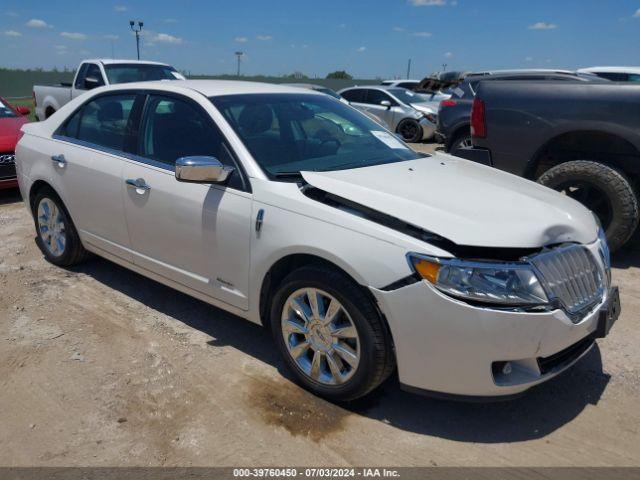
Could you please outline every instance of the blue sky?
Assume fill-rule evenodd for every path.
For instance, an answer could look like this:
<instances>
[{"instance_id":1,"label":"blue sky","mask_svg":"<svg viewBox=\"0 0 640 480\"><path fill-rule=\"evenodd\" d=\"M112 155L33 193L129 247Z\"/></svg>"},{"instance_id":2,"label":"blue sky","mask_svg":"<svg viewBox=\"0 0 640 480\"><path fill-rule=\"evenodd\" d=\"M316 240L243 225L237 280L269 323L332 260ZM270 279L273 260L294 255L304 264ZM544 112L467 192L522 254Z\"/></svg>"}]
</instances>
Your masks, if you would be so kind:
<instances>
[{"instance_id":1,"label":"blue sky","mask_svg":"<svg viewBox=\"0 0 640 480\"><path fill-rule=\"evenodd\" d=\"M129 29L128 19L144 19L142 58L169 62L179 69L197 73L223 74L235 72L235 50L245 51L242 73L279 75L299 71L312 76L325 76L328 71L344 69L361 78L405 76L408 58L412 59L412 77L420 78L447 65L447 69L548 68L574 68L596 65L640 65L640 0L435 0L343 1L325 0L321 2L285 0L201 1L139 0L96 1L48 0L3 0L0 4L0 67L73 67L85 57L111 57L113 49L116 58L135 58L135 42Z\"/></svg>"}]
</instances>

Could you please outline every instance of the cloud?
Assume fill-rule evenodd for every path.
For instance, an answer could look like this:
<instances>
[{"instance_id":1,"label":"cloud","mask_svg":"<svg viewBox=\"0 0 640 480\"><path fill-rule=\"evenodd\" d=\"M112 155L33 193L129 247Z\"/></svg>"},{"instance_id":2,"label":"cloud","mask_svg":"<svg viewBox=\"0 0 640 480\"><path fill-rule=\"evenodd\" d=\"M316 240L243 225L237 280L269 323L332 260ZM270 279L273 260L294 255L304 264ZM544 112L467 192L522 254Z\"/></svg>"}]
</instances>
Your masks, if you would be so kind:
<instances>
[{"instance_id":1,"label":"cloud","mask_svg":"<svg viewBox=\"0 0 640 480\"><path fill-rule=\"evenodd\" d=\"M356 49L357 52L362 52L366 51L366 47L365 46L361 46Z\"/></svg>"},{"instance_id":2,"label":"cloud","mask_svg":"<svg viewBox=\"0 0 640 480\"><path fill-rule=\"evenodd\" d=\"M68 53L68 47L65 45L54 45L54 49L55 49L57 54L60 55L64 55Z\"/></svg>"},{"instance_id":3,"label":"cloud","mask_svg":"<svg viewBox=\"0 0 640 480\"><path fill-rule=\"evenodd\" d=\"M431 37L433 33L429 32L415 32L411 34L412 36L421 37Z\"/></svg>"},{"instance_id":4,"label":"cloud","mask_svg":"<svg viewBox=\"0 0 640 480\"><path fill-rule=\"evenodd\" d=\"M238 36L234 38L234 41L240 43L246 43L248 41L248 37Z\"/></svg>"},{"instance_id":5,"label":"cloud","mask_svg":"<svg viewBox=\"0 0 640 480\"><path fill-rule=\"evenodd\" d=\"M184 43L184 39L169 34L163 33L159 33L152 37L151 42L163 43L179 45ZM149 45L149 43L146 44Z\"/></svg>"},{"instance_id":6,"label":"cloud","mask_svg":"<svg viewBox=\"0 0 640 480\"><path fill-rule=\"evenodd\" d=\"M256 38L261 41L267 41L272 40L273 37L270 35L257 35Z\"/></svg>"},{"instance_id":7,"label":"cloud","mask_svg":"<svg viewBox=\"0 0 640 480\"><path fill-rule=\"evenodd\" d=\"M444 55L444 57L448 59L453 58L453 56L454 56L452 52L446 52Z\"/></svg>"},{"instance_id":8,"label":"cloud","mask_svg":"<svg viewBox=\"0 0 640 480\"><path fill-rule=\"evenodd\" d=\"M74 32L68 32L64 31L60 33L60 36L70 39L77 40L86 40L87 36L86 34Z\"/></svg>"},{"instance_id":9,"label":"cloud","mask_svg":"<svg viewBox=\"0 0 640 480\"><path fill-rule=\"evenodd\" d=\"M447 2L445 1L447 0L408 0L408 4L409 3L413 6L445 6Z\"/></svg>"},{"instance_id":10,"label":"cloud","mask_svg":"<svg viewBox=\"0 0 640 480\"><path fill-rule=\"evenodd\" d=\"M117 12L122 13L128 11L128 7L124 5L115 5L114 7L114 11Z\"/></svg>"},{"instance_id":11,"label":"cloud","mask_svg":"<svg viewBox=\"0 0 640 480\"><path fill-rule=\"evenodd\" d=\"M26 27L35 28L45 28L50 27L46 22L40 19L32 19L25 23Z\"/></svg>"},{"instance_id":12,"label":"cloud","mask_svg":"<svg viewBox=\"0 0 640 480\"><path fill-rule=\"evenodd\" d=\"M6 11L5 14L10 17L17 17L20 15L17 12L13 11Z\"/></svg>"},{"instance_id":13,"label":"cloud","mask_svg":"<svg viewBox=\"0 0 640 480\"><path fill-rule=\"evenodd\" d=\"M120 38L118 37L120 36L112 34L108 34L103 36L104 39L112 41L116 41Z\"/></svg>"},{"instance_id":14,"label":"cloud","mask_svg":"<svg viewBox=\"0 0 640 480\"><path fill-rule=\"evenodd\" d=\"M398 26L394 27L393 26L393 31L400 32L404 32L405 30L405 28L401 27L396 27Z\"/></svg>"},{"instance_id":15,"label":"cloud","mask_svg":"<svg viewBox=\"0 0 640 480\"><path fill-rule=\"evenodd\" d=\"M633 15L634 18L640 18L640 7Z\"/></svg>"},{"instance_id":16,"label":"cloud","mask_svg":"<svg viewBox=\"0 0 640 480\"><path fill-rule=\"evenodd\" d=\"M531 62L533 61L533 57L529 56L525 58L526 63L527 62Z\"/></svg>"},{"instance_id":17,"label":"cloud","mask_svg":"<svg viewBox=\"0 0 640 480\"><path fill-rule=\"evenodd\" d=\"M338 29L339 28L343 29L347 27L346 23L342 23L338 25Z\"/></svg>"},{"instance_id":18,"label":"cloud","mask_svg":"<svg viewBox=\"0 0 640 480\"><path fill-rule=\"evenodd\" d=\"M8 31L4 31L3 33L5 36L14 37L20 37L23 35L19 32L14 30L6 30Z\"/></svg>"},{"instance_id":19,"label":"cloud","mask_svg":"<svg viewBox=\"0 0 640 480\"><path fill-rule=\"evenodd\" d=\"M538 22L529 26L528 29L535 30L549 30L556 29L557 25L552 23L542 22Z\"/></svg>"}]
</instances>

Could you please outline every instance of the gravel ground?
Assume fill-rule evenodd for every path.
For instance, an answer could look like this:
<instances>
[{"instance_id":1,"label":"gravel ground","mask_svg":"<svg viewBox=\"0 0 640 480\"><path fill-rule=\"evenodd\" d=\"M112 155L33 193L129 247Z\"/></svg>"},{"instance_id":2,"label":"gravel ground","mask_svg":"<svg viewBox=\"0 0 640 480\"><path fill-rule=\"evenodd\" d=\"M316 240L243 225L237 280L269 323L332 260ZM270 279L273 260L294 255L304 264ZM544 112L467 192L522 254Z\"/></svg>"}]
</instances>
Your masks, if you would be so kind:
<instances>
[{"instance_id":1,"label":"gravel ground","mask_svg":"<svg viewBox=\"0 0 640 480\"><path fill-rule=\"evenodd\" d=\"M267 334L261 328L98 258L73 269L63 270L46 263L35 245L33 223L16 193L0 191L0 466L139 466L358 465L569 466L640 465L640 326L636 312L640 310L640 250L628 249L615 258L614 280L621 286L623 314L610 335L570 371L517 400L498 404L466 404L429 399L401 392L394 377L369 398L345 407L325 402L301 390L289 380Z\"/></svg>"}]
</instances>

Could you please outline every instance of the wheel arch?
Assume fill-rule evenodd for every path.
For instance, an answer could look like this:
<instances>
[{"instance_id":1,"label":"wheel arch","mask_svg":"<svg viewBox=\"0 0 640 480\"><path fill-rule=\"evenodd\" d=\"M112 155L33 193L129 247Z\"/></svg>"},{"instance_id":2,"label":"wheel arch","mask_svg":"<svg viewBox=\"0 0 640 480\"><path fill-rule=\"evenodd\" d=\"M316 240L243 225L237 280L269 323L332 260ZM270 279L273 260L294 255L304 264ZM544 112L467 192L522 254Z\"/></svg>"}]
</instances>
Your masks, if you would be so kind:
<instances>
[{"instance_id":1,"label":"wheel arch","mask_svg":"<svg viewBox=\"0 0 640 480\"><path fill-rule=\"evenodd\" d=\"M276 288L289 273L301 267L313 265L325 266L342 274L360 288L371 301L380 315L386 331L393 345L393 337L386 318L373 294L366 286L347 270L348 266L344 268L336 263L313 253L290 253L278 259L269 269L262 278L259 294L259 316L261 324L265 327L269 329L269 308Z\"/></svg>"},{"instance_id":2,"label":"wheel arch","mask_svg":"<svg viewBox=\"0 0 640 480\"><path fill-rule=\"evenodd\" d=\"M45 189L49 189L54 192L66 208L61 196L57 193L54 187L48 182L44 180L39 179L39 180L34 181L30 187L28 200L31 211L33 212L34 208L34 202L37 195L41 190Z\"/></svg>"},{"instance_id":3,"label":"wheel arch","mask_svg":"<svg viewBox=\"0 0 640 480\"><path fill-rule=\"evenodd\" d=\"M562 163L575 160L593 160L617 168L636 181L640 173L640 150L632 143L619 134L606 131L583 129L560 133L550 139L535 152L525 171L524 177L535 180L547 170Z\"/></svg>"}]
</instances>

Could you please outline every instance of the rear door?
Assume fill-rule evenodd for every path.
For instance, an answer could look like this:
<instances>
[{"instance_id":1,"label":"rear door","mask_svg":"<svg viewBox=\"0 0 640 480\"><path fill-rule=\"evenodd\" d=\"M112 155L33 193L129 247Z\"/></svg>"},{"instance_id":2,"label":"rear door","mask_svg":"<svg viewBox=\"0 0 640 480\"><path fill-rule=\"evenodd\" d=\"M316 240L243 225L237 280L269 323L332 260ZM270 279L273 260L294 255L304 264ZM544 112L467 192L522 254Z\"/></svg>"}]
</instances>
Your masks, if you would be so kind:
<instances>
[{"instance_id":1,"label":"rear door","mask_svg":"<svg viewBox=\"0 0 640 480\"><path fill-rule=\"evenodd\" d=\"M55 145L51 159L53 167L54 184L59 186L59 190L83 241L105 253L131 261L130 244L125 218L122 197L124 188L122 182L123 158L136 129L142 99L134 92L120 92L101 95L84 104L61 127L54 136Z\"/></svg>"},{"instance_id":2,"label":"rear door","mask_svg":"<svg viewBox=\"0 0 640 480\"><path fill-rule=\"evenodd\" d=\"M126 187L124 202L128 228L133 248L134 262L141 267L187 287L242 309L248 309L248 292L252 196L249 192L248 181L237 168L226 186L178 182L175 178L175 162L179 157L197 155L214 157L225 164L238 168L231 149L205 110L193 100L178 95L150 94L147 99L138 140L137 155L124 165L123 177Z\"/></svg>"}]
</instances>

